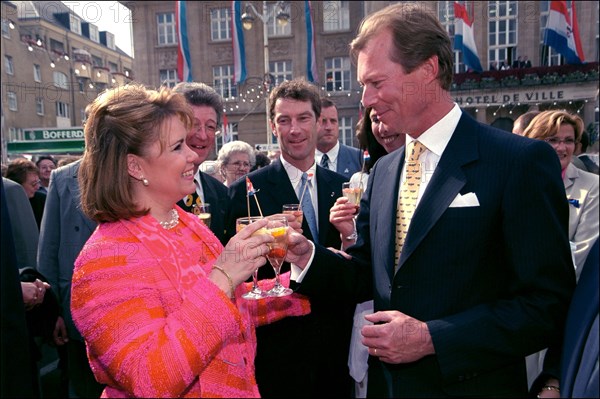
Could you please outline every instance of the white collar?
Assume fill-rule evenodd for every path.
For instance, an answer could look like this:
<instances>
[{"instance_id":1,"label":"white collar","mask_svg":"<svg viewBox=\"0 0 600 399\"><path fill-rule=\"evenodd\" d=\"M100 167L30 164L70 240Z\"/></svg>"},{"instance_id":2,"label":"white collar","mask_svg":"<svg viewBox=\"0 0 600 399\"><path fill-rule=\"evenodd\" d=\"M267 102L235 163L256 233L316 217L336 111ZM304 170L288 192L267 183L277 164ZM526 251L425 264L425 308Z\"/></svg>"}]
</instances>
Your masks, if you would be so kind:
<instances>
[{"instance_id":1,"label":"white collar","mask_svg":"<svg viewBox=\"0 0 600 399\"><path fill-rule=\"evenodd\" d=\"M288 175L288 177L293 186L296 187L300 183L302 175L304 172L285 160L282 155L280 158L282 164ZM316 164L314 161L311 167L305 172L308 174L313 174L315 177L316 169Z\"/></svg>"},{"instance_id":2,"label":"white collar","mask_svg":"<svg viewBox=\"0 0 600 399\"><path fill-rule=\"evenodd\" d=\"M454 103L454 107L443 117L418 137L418 141L425 145L429 151L439 156L443 153L455 130L462 115L462 112L458 104ZM416 140L407 134L406 147L407 149L409 143Z\"/></svg>"},{"instance_id":3,"label":"white collar","mask_svg":"<svg viewBox=\"0 0 600 399\"><path fill-rule=\"evenodd\" d=\"M321 152L317 149L315 150L316 156L319 162L321 162L320 161L324 154L328 154L329 161L335 163L339 154L340 144L338 140L335 145L332 149L325 153Z\"/></svg>"}]
</instances>

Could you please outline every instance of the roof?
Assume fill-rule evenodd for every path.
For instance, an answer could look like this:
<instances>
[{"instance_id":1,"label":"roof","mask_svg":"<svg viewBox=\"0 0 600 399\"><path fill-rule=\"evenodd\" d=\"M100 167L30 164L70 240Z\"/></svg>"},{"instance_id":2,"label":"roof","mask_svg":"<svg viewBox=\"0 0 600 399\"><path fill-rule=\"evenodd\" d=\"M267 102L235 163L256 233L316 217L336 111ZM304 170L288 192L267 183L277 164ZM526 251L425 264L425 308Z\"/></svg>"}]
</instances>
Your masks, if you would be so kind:
<instances>
[{"instance_id":1,"label":"roof","mask_svg":"<svg viewBox=\"0 0 600 399\"><path fill-rule=\"evenodd\" d=\"M7 1L17 7L17 13L19 20L25 21L30 20L36 20L41 19L61 28L70 30L70 26L64 22L65 20L60 18L61 15L75 15L83 22L91 23L83 18L60 1ZM119 54L127 57L131 57L117 46L115 45L115 49ZM83 38L90 40L89 38L83 35L79 35Z\"/></svg>"}]
</instances>

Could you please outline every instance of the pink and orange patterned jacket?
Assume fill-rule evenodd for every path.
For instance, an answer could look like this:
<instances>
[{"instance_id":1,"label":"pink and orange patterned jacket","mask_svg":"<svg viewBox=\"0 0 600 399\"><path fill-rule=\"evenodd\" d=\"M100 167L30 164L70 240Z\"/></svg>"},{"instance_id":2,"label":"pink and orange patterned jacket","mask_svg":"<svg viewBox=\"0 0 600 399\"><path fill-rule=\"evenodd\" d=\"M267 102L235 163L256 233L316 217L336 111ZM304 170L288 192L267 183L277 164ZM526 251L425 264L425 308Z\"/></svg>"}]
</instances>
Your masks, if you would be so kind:
<instances>
[{"instance_id":1,"label":"pink and orange patterned jacket","mask_svg":"<svg viewBox=\"0 0 600 399\"><path fill-rule=\"evenodd\" d=\"M258 397L259 393L254 376L254 360L256 347L255 326L273 322L287 316L305 315L311 311L309 301L300 295L249 301L239 297L250 288L245 284L238 285L233 301L207 277L214 262L223 249L217 238L194 216L177 208L180 218L179 226L171 230L165 230L149 215L137 219L100 224L79 255L73 275L71 308L74 321L86 342L89 360L96 379L107 386L102 397ZM282 282L289 285L289 275L283 275ZM273 282L263 281L266 287Z\"/></svg>"}]
</instances>

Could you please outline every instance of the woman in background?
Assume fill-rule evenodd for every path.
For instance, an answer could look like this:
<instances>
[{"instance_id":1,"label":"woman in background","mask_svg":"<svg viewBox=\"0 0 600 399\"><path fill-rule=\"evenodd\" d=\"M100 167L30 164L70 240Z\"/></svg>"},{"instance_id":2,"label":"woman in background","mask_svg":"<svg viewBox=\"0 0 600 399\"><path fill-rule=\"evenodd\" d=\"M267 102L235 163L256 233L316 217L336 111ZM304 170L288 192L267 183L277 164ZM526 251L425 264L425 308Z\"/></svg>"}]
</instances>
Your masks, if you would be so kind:
<instances>
[{"instance_id":1,"label":"woman in background","mask_svg":"<svg viewBox=\"0 0 600 399\"><path fill-rule=\"evenodd\" d=\"M224 182L225 186L229 186L235 181L249 173L256 161L255 151L249 144L243 141L237 140L225 144L219 151L217 159Z\"/></svg>"},{"instance_id":2,"label":"woman in background","mask_svg":"<svg viewBox=\"0 0 600 399\"><path fill-rule=\"evenodd\" d=\"M575 148L581 138L584 127L583 121L579 116L560 110L549 110L541 113L534 118L525 130L523 136L545 141L553 147L559 159L562 171L562 177L569 205L569 239L572 245L577 280L591 246L599 235L599 176L579 169L571 163Z\"/></svg>"},{"instance_id":3,"label":"woman in background","mask_svg":"<svg viewBox=\"0 0 600 399\"><path fill-rule=\"evenodd\" d=\"M37 223L38 229L40 228L46 199L46 194L40 191L40 176L38 167L33 162L23 158L18 158L11 162L8 166L6 173L6 177L22 185L29 199Z\"/></svg>"}]
</instances>

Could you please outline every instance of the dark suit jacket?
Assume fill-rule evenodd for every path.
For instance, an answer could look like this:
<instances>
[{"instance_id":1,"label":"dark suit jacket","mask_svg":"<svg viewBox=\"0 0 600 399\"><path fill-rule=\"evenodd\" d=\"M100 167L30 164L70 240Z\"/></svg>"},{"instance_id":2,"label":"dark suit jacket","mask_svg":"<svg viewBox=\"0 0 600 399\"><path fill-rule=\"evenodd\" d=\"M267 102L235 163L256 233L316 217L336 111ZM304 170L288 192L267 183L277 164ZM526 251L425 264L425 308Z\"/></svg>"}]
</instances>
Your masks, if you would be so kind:
<instances>
[{"instance_id":1,"label":"dark suit jacket","mask_svg":"<svg viewBox=\"0 0 600 399\"><path fill-rule=\"evenodd\" d=\"M400 177L405 151L396 151L380 159L372 170L357 221L359 240L347 251L356 258L349 262L317 246L314 260L298 291L311 295L355 298L357 302L373 297L375 310L397 310L427 323L436 353L409 364L393 365L370 358L368 395L377 397L456 396L524 396L528 393L524 357L558 340L575 280L567 234L568 206L561 178L559 162L554 151L542 142L528 139L480 124L464 113L444 152L413 217L400 260L400 270L394 275L395 218ZM469 207L449 207L456 196L474 192L480 205Z\"/></svg>"},{"instance_id":2,"label":"dark suit jacket","mask_svg":"<svg viewBox=\"0 0 600 399\"><path fill-rule=\"evenodd\" d=\"M338 155L336 168L336 172L346 177L346 181L349 181L350 177L355 173L360 171L362 167L362 153L359 149L345 145L340 143Z\"/></svg>"},{"instance_id":3,"label":"dark suit jacket","mask_svg":"<svg viewBox=\"0 0 600 399\"><path fill-rule=\"evenodd\" d=\"M27 267L36 267L37 263L37 255L39 235L39 230L32 207L27 200L27 195L21 185L9 179L2 177L5 190L5 197L11 220L12 231L16 257L17 266L18 270Z\"/></svg>"},{"instance_id":4,"label":"dark suit jacket","mask_svg":"<svg viewBox=\"0 0 600 399\"><path fill-rule=\"evenodd\" d=\"M73 323L70 310L71 290L71 285L74 263L84 245L95 229L97 224L81 212L78 172L81 160L72 163L52 171L50 180L38 249L38 269L48 280L57 295L62 311L62 315L65 321L69 338L84 341Z\"/></svg>"},{"instance_id":5,"label":"dark suit jacket","mask_svg":"<svg viewBox=\"0 0 600 399\"><path fill-rule=\"evenodd\" d=\"M257 329L256 379L262 397L280 396L301 397L350 396L351 383L347 364L352 318L354 307L352 303L335 299L325 301L311 298L311 314L300 317L291 317ZM298 203L298 199L282 163L278 160L248 175L255 189L259 190L257 196L264 216L282 212L282 204ZM329 211L341 193L342 184L346 179L341 175L317 166L316 175L318 198L319 230L319 240L323 245L339 248L341 244L338 231L329 222ZM247 216L246 187L245 179L239 179L229 189L231 211L229 216L228 231L235 232L235 218ZM267 264L259 270L259 278L274 278L273 268ZM251 216L259 215L255 200L250 198ZM305 219L303 225L304 235L313 239ZM282 378L282 361L285 375L292 377L296 382L290 390L290 378ZM289 264L283 264L282 272L289 271Z\"/></svg>"},{"instance_id":6,"label":"dark suit jacket","mask_svg":"<svg viewBox=\"0 0 600 399\"><path fill-rule=\"evenodd\" d=\"M209 175L202 172L199 172L200 178L204 195L205 202L211 205L211 219L210 228L224 246L228 240L228 236L225 230L225 225L229 207L229 201L227 193L227 188L223 183ZM182 199L176 204L185 209Z\"/></svg>"},{"instance_id":7,"label":"dark suit jacket","mask_svg":"<svg viewBox=\"0 0 600 399\"><path fill-rule=\"evenodd\" d=\"M562 351L561 374L560 383L561 397L599 397L598 353L599 292L598 288L600 263L599 262L599 243L598 238L590 251L582 271L569 308ZM595 339L595 347L593 343Z\"/></svg>"},{"instance_id":8,"label":"dark suit jacket","mask_svg":"<svg viewBox=\"0 0 600 399\"><path fill-rule=\"evenodd\" d=\"M1 329L0 334L0 397L38 397L36 366L32 365L29 346L30 338L27 329L25 311L13 237L13 230L11 224L11 217L17 213L15 209L10 209L11 204L6 195L4 184L8 179L2 178L0 182L0 241L1 245L0 260ZM20 189L19 202L23 205L29 207L26 194L20 184L12 182ZM32 211L28 209L31 214L31 221L35 227Z\"/></svg>"}]
</instances>

